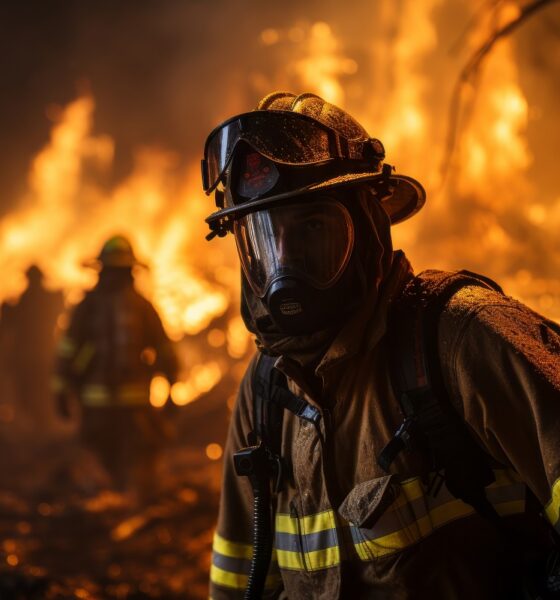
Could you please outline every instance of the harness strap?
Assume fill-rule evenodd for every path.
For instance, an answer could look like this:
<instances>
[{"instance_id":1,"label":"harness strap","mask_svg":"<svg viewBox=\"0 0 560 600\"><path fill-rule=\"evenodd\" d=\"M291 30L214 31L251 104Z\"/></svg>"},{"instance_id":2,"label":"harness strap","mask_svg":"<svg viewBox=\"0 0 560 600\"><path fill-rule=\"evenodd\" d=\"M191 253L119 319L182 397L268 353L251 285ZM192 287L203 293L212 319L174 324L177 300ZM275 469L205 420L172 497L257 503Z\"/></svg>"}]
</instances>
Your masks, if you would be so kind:
<instances>
[{"instance_id":1,"label":"harness strap","mask_svg":"<svg viewBox=\"0 0 560 600\"><path fill-rule=\"evenodd\" d=\"M442 479L452 495L471 505L480 514L498 525L501 521L492 504L487 500L484 488L495 480L488 457L471 436L463 420L454 408L446 391L441 370L437 335L439 318L449 300L464 286L474 286L494 289L501 292L501 288L487 278L465 271L450 273L428 271L411 280L393 307L390 322L390 361L393 386L404 416L403 422L391 440L378 456L378 463L388 473L391 463L402 450L414 448L424 453L430 459L430 469L442 473Z\"/></svg>"}]
</instances>

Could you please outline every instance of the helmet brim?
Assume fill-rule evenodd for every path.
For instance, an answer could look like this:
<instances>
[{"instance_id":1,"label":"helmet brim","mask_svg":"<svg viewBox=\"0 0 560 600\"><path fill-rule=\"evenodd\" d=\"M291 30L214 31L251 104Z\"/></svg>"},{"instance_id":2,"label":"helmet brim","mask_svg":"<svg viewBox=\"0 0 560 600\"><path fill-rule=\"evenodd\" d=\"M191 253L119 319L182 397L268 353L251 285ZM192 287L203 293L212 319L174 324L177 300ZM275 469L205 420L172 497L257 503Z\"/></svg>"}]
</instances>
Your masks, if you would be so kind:
<instances>
[{"instance_id":1,"label":"helmet brim","mask_svg":"<svg viewBox=\"0 0 560 600\"><path fill-rule=\"evenodd\" d=\"M112 257L111 260L102 259L98 258L89 260L83 262L82 266L100 271L104 267L130 268L137 267L145 269L149 268L147 264L141 262L135 259L120 257Z\"/></svg>"},{"instance_id":2,"label":"helmet brim","mask_svg":"<svg viewBox=\"0 0 560 600\"><path fill-rule=\"evenodd\" d=\"M415 214L424 206L426 199L426 193L422 185L412 177L398 174L392 174L388 177L381 173L365 172L361 173L351 173L342 175L285 192L267 197L248 201L213 213L205 221L210 224L226 217L234 218L284 202L301 195L317 193L327 190L335 189L370 182L372 186L372 193L378 194L380 203L389 216L392 225L402 222Z\"/></svg>"}]
</instances>

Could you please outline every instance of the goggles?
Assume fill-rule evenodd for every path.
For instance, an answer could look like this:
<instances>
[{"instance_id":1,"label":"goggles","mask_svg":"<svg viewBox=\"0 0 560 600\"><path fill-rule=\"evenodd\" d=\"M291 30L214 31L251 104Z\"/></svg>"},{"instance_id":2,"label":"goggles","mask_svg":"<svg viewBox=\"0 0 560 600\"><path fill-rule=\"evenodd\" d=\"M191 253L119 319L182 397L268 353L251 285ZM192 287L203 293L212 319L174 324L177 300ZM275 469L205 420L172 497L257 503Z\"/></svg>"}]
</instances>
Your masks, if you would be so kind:
<instances>
[{"instance_id":1,"label":"goggles","mask_svg":"<svg viewBox=\"0 0 560 600\"><path fill-rule=\"evenodd\" d=\"M350 213L341 203L328 196L323 196L318 199L308 202L278 206L245 215L234 222L233 229L242 266L248 281L257 296L263 298L272 283L282 277L295 277L305 281L316 289L329 289L340 277L349 261L354 242L354 229Z\"/></svg>"},{"instance_id":2,"label":"goggles","mask_svg":"<svg viewBox=\"0 0 560 600\"><path fill-rule=\"evenodd\" d=\"M207 195L216 189L232 160L235 147L240 140L244 140L262 155L278 163L293 165L315 164L332 159L371 160L381 161L384 157L384 150L381 142L372 138L365 140L350 140L335 130L305 115L290 111L257 110L242 114L231 118L214 129L207 138L202 161L202 172L203 188Z\"/></svg>"}]
</instances>

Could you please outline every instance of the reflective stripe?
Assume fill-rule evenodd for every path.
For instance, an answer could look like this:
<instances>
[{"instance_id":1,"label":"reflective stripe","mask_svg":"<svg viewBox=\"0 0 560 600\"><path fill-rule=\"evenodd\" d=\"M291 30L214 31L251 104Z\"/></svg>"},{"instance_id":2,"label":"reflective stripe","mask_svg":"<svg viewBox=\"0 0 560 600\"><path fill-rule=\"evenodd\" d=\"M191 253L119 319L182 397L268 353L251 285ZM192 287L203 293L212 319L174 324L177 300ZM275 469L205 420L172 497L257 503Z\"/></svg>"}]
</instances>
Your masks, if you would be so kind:
<instances>
[{"instance_id":1,"label":"reflective stripe","mask_svg":"<svg viewBox=\"0 0 560 600\"><path fill-rule=\"evenodd\" d=\"M79 394L84 405L89 406L106 406L110 404L110 396L109 391L106 386L90 384L91 385L84 385Z\"/></svg>"},{"instance_id":2,"label":"reflective stripe","mask_svg":"<svg viewBox=\"0 0 560 600\"><path fill-rule=\"evenodd\" d=\"M70 338L66 336L62 336L58 342L56 352L59 357L68 359L73 357L75 353L76 349L76 345L74 341Z\"/></svg>"},{"instance_id":3,"label":"reflective stripe","mask_svg":"<svg viewBox=\"0 0 560 600\"><path fill-rule=\"evenodd\" d=\"M396 552L426 537L435 530L455 520L472 515L475 511L471 506L453 497L444 485L436 498L426 495L419 497L418 492L422 487L420 479L404 481L402 487L408 502L404 503L398 498L371 529L351 525L352 536L357 552L362 560L368 560ZM512 471L495 471L496 482L487 487L487 496L500 515L509 515L525 511L525 486ZM396 531L388 532L397 522L401 525Z\"/></svg>"},{"instance_id":4,"label":"reflective stripe","mask_svg":"<svg viewBox=\"0 0 560 600\"><path fill-rule=\"evenodd\" d=\"M143 384L131 384L118 387L113 395L107 386L100 384L88 384L83 386L80 392L81 399L84 405L93 407L112 406L149 406L149 391L147 385Z\"/></svg>"},{"instance_id":5,"label":"reflective stripe","mask_svg":"<svg viewBox=\"0 0 560 600\"><path fill-rule=\"evenodd\" d=\"M230 541L215 533L213 543L213 550L212 563L210 571L210 579L213 584L240 590L244 590L247 585L251 562L252 554L252 546L248 544L242 544ZM277 586L280 580L280 577L275 553L273 552L269 575L267 577L265 584L265 588L273 588Z\"/></svg>"},{"instance_id":6,"label":"reflective stripe","mask_svg":"<svg viewBox=\"0 0 560 600\"><path fill-rule=\"evenodd\" d=\"M248 544L243 544L230 541L222 537L215 533L213 540L213 550L223 555L235 558L245 558L250 560L252 556L252 545Z\"/></svg>"},{"instance_id":7,"label":"reflective stripe","mask_svg":"<svg viewBox=\"0 0 560 600\"><path fill-rule=\"evenodd\" d=\"M328 510L316 514L304 516L300 518L279 512L276 516L276 534L275 541L279 567L283 569L312 571L328 568L340 563L340 553L337 540L336 525L333 510Z\"/></svg>"},{"instance_id":8,"label":"reflective stripe","mask_svg":"<svg viewBox=\"0 0 560 600\"><path fill-rule=\"evenodd\" d=\"M242 590L247 587L248 577L247 575L240 574L223 570L212 564L210 570L210 581L214 584L237 589Z\"/></svg>"},{"instance_id":9,"label":"reflective stripe","mask_svg":"<svg viewBox=\"0 0 560 600\"><path fill-rule=\"evenodd\" d=\"M560 532L560 478L555 481L552 487L551 492L551 498L545 507L545 513L548 519L555 529Z\"/></svg>"},{"instance_id":10,"label":"reflective stripe","mask_svg":"<svg viewBox=\"0 0 560 600\"><path fill-rule=\"evenodd\" d=\"M361 561L368 561L398 552L425 538L439 528L459 519L471 516L475 513L473 508L452 496L444 485L435 498L427 494L420 479L414 478L401 483L401 493L370 530L340 521L342 526L348 527L356 551ZM272 564L267 586L273 586L278 579L275 569L307 571L315 571L334 567L340 564L340 555L335 514L331 509L314 514L298 517L283 513L276 514L275 553L276 562ZM211 579L215 584L241 590L246 586L253 546L229 541L216 534L214 538L214 554ZM486 488L487 497L501 516L522 513L525 509L525 486L515 472L507 470L495 470L496 482ZM560 508L560 482L554 488L555 510L557 521Z\"/></svg>"},{"instance_id":11,"label":"reflective stripe","mask_svg":"<svg viewBox=\"0 0 560 600\"><path fill-rule=\"evenodd\" d=\"M79 374L83 373L89 364L95 353L95 348L93 344L90 343L86 343L81 346L72 364L75 372Z\"/></svg>"}]
</instances>

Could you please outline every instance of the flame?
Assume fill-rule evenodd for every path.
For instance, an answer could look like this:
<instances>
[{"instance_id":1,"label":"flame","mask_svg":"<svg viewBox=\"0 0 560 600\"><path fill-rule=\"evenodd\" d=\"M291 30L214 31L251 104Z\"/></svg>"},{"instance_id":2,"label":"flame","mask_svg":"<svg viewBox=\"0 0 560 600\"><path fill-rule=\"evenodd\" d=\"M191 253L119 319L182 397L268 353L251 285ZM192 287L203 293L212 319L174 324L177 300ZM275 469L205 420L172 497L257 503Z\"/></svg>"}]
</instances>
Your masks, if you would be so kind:
<instances>
[{"instance_id":1,"label":"flame","mask_svg":"<svg viewBox=\"0 0 560 600\"><path fill-rule=\"evenodd\" d=\"M386 144L388 163L398 160L398 171L419 179L428 191L428 206L419 216L393 230L395 247L403 246L417 268L465 268L486 273L502 283L506 291L555 319L560 319L560 284L553 275L560 267L554 251L560 222L560 197L539 194L531 180L532 157L527 132L531 111L516 62L514 39L506 38L497 43L463 98L469 106L456 149L453 176L445 186L439 169L446 152L447 112L454 83L468 58L495 29L519 15L519 6L513 2L496 3L487 13L470 6L462 7L471 24L461 52L445 53L452 41L442 14L449 3L444 0L378 2L370 39L362 40L359 53L356 40L344 39L336 22L297 22L285 28L268 27L257 34L263 49L280 68L248 73L245 81L257 96L278 89L310 91L344 107ZM141 261L150 267L137 273L137 286L156 305L169 335L176 339L205 332L200 340L211 352L224 348L233 360L247 354L250 340L239 317L229 318L239 293L237 256L227 241L204 242L204 221L210 202L200 191L198 164L183 168L176 154L162 148L138 148L132 172L115 187L102 184L112 166L115 142L107 135L93 134L95 100L86 94L60 110L49 141L30 165L28 190L15 211L0 221L0 263L4 275L0 290L0 299L17 297L25 286L24 269L35 261L43 270L51 287L64 287L70 302L76 302L96 281L96 273L82 265L97 254L104 240L117 231L129 236ZM191 364L188 378L172 386L171 397L176 404L186 404L216 386L227 367L204 357Z\"/></svg>"},{"instance_id":2,"label":"flame","mask_svg":"<svg viewBox=\"0 0 560 600\"><path fill-rule=\"evenodd\" d=\"M222 370L217 362L211 361L211 362L200 364L192 368L188 381L181 381L174 384L171 389L171 398L174 403L179 406L183 406L192 402L215 387L222 377Z\"/></svg>"}]
</instances>

